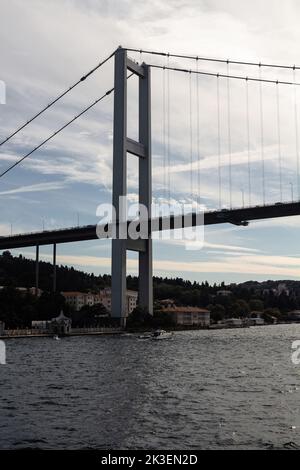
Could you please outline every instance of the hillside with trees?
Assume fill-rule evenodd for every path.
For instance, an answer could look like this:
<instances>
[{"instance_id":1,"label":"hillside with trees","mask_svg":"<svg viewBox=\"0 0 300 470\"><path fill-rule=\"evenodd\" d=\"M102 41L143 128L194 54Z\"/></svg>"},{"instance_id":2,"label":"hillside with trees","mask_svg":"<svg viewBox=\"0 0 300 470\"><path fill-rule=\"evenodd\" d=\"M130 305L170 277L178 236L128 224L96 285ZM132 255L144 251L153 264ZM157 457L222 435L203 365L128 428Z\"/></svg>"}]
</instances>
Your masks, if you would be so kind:
<instances>
[{"instance_id":1,"label":"hillside with trees","mask_svg":"<svg viewBox=\"0 0 300 470\"><path fill-rule=\"evenodd\" d=\"M0 286L5 287L0 290L0 320L5 322L8 327L30 326L32 320L47 320L58 314L62 310L73 317L75 323L82 325L88 320L92 324L96 313L103 313L102 306L98 307L98 311L88 311L89 307L84 307L83 311L75 314L65 303L65 298L58 292L64 291L97 292L102 288L111 286L111 275L94 275L77 270L72 267L62 266L57 266L57 284L58 294L51 293L53 278L53 268L51 263L40 262L40 288L44 291L40 298L36 298L28 293L24 296L15 287L22 287L29 288L35 286L35 262L21 256L15 257L6 251L0 257ZM170 278L154 277L153 282L155 303L154 308L157 313L160 307L159 302L166 299L173 299L178 306L195 306L209 309L211 313L211 318L216 321L231 317L246 317L252 312L262 312L266 321L274 317L284 320L289 312L300 308L300 282L287 280L258 282L252 281L240 284L225 285L225 283L211 285L207 282L202 283L187 281L181 278ZM138 290L138 278L133 276L127 276L127 289ZM279 286L284 286L280 291Z\"/></svg>"}]
</instances>

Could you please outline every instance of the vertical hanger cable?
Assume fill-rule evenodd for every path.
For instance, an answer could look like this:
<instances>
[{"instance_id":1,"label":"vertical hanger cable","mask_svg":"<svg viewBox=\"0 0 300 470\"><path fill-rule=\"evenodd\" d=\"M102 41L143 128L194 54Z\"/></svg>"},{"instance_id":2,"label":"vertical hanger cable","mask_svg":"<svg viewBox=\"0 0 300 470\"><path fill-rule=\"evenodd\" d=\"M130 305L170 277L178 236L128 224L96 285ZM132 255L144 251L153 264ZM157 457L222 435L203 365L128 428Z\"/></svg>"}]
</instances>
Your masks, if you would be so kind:
<instances>
[{"instance_id":1,"label":"vertical hanger cable","mask_svg":"<svg viewBox=\"0 0 300 470\"><path fill-rule=\"evenodd\" d=\"M280 199L280 202L284 201L283 200L282 179L282 159L281 138L281 127L280 129L281 121L280 105L279 88L279 84L277 84L276 87L276 92L277 112L277 124L278 144L278 158L279 178Z\"/></svg>"},{"instance_id":2,"label":"vertical hanger cable","mask_svg":"<svg viewBox=\"0 0 300 470\"><path fill-rule=\"evenodd\" d=\"M190 142L190 179L191 203L193 207L194 192L193 187L193 120L192 99L192 76L190 72L189 77L189 112Z\"/></svg>"},{"instance_id":3,"label":"vertical hanger cable","mask_svg":"<svg viewBox=\"0 0 300 470\"><path fill-rule=\"evenodd\" d=\"M170 165L170 70L168 69L167 74L167 156L168 176L168 201L170 205L171 199L171 185L170 170L171 172ZM170 57L168 53L168 67L169 69L170 65Z\"/></svg>"},{"instance_id":4,"label":"vertical hanger cable","mask_svg":"<svg viewBox=\"0 0 300 470\"><path fill-rule=\"evenodd\" d=\"M162 128L163 138L163 190L165 202L167 198L167 189L166 168L166 74L165 69L162 70L163 76L163 98L162 102L163 106L163 124Z\"/></svg>"},{"instance_id":5,"label":"vertical hanger cable","mask_svg":"<svg viewBox=\"0 0 300 470\"><path fill-rule=\"evenodd\" d=\"M265 205L266 201L265 180L265 160L264 139L264 115L263 100L262 81L261 81L259 83L259 89L260 111L260 120L261 142L261 153L262 175L262 189L263 201L263 205ZM261 64L259 64L259 78L262 80Z\"/></svg>"},{"instance_id":6,"label":"vertical hanger cable","mask_svg":"<svg viewBox=\"0 0 300 470\"><path fill-rule=\"evenodd\" d=\"M247 146L248 166L248 191L249 205L251 208L252 193L251 195L252 190L251 183L251 163L250 142L250 129L249 100L249 86L248 79L246 79L246 122L247 142Z\"/></svg>"},{"instance_id":7,"label":"vertical hanger cable","mask_svg":"<svg viewBox=\"0 0 300 470\"><path fill-rule=\"evenodd\" d=\"M218 147L218 195L219 209L223 208L222 207L222 189L221 185L222 181L221 166L221 128L220 107L220 89L219 76L217 76L217 82L216 80L217 88L217 131L218 137L217 135Z\"/></svg>"},{"instance_id":8,"label":"vertical hanger cable","mask_svg":"<svg viewBox=\"0 0 300 470\"><path fill-rule=\"evenodd\" d=\"M294 107L295 127L296 148L297 169L297 183L298 201L300 201L300 164L299 145L299 138L298 117L298 112L297 93L297 89L296 85L294 85ZM294 66L293 73L293 79L294 83L296 83L296 70Z\"/></svg>"},{"instance_id":9,"label":"vertical hanger cable","mask_svg":"<svg viewBox=\"0 0 300 470\"><path fill-rule=\"evenodd\" d=\"M230 204L230 208L232 208L232 152L231 131L231 98L230 89L229 68L229 61L227 61L227 76L228 74L227 83L227 108L228 130L228 144L229 166L229 192Z\"/></svg>"},{"instance_id":10,"label":"vertical hanger cable","mask_svg":"<svg viewBox=\"0 0 300 470\"><path fill-rule=\"evenodd\" d=\"M199 76L197 73L196 80L196 89L197 97L196 95L197 105L197 157L197 193L198 197L197 198L198 210L200 210L201 198L201 171L200 150L200 112L199 91ZM197 61L197 72L198 70L198 65L199 67L198 59Z\"/></svg>"}]
</instances>

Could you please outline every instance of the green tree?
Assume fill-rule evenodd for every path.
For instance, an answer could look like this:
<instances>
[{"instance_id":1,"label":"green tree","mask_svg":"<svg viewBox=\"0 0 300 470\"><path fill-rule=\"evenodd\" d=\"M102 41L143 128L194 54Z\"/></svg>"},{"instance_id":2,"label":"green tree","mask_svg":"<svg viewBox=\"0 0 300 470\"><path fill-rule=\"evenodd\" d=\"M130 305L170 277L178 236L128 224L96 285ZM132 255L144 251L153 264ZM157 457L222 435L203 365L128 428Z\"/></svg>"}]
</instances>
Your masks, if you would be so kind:
<instances>
[{"instance_id":1,"label":"green tree","mask_svg":"<svg viewBox=\"0 0 300 470\"><path fill-rule=\"evenodd\" d=\"M129 316L127 319L127 325L129 328L134 327L136 327L151 326L153 322L153 317L149 313L147 309L139 306L137 306Z\"/></svg>"},{"instance_id":2,"label":"green tree","mask_svg":"<svg viewBox=\"0 0 300 470\"><path fill-rule=\"evenodd\" d=\"M262 300L258 299L251 299L249 303L250 309L252 311L258 311L262 312L264 309L264 302Z\"/></svg>"},{"instance_id":3,"label":"green tree","mask_svg":"<svg viewBox=\"0 0 300 470\"><path fill-rule=\"evenodd\" d=\"M249 305L248 304L245 300L241 299L239 299L231 305L231 312L233 317L247 317L250 311Z\"/></svg>"},{"instance_id":4,"label":"green tree","mask_svg":"<svg viewBox=\"0 0 300 470\"><path fill-rule=\"evenodd\" d=\"M208 307L211 313L211 319L213 322L217 322L222 320L225 318L226 314L226 310L224 306L219 304L216 305Z\"/></svg>"}]
</instances>

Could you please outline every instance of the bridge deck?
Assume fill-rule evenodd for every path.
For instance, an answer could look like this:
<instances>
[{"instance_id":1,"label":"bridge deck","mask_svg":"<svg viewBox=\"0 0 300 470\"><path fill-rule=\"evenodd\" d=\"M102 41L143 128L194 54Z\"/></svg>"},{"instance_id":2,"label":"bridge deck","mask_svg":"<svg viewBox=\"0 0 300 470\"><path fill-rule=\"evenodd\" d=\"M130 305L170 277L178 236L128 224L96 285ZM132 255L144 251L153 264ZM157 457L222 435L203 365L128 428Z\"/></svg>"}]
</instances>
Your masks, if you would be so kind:
<instances>
[{"instance_id":1,"label":"bridge deck","mask_svg":"<svg viewBox=\"0 0 300 470\"><path fill-rule=\"evenodd\" d=\"M48 245L93 240L98 238L96 231L96 225L87 225L89 226L76 227L57 230L39 232L0 237L0 250L19 248L40 245ZM277 204L271 205L209 212L204 213L204 225L214 225L228 223L238 225L242 225L249 221L295 216L300 214L300 202L295 202L291 203ZM160 231L164 230L166 219L159 218L158 225L154 231ZM197 226L196 214L192 214L190 226ZM170 230L174 229L174 217L169 217Z\"/></svg>"}]
</instances>

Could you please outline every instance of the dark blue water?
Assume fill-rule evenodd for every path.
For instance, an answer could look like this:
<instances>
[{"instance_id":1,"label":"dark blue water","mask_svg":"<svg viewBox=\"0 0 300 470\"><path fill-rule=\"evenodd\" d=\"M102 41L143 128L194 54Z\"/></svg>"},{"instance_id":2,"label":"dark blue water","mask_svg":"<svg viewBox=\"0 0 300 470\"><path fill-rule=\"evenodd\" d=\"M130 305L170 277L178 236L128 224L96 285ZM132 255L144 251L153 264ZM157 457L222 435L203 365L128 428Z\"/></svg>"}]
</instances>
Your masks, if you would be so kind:
<instances>
[{"instance_id":1,"label":"dark blue water","mask_svg":"<svg viewBox=\"0 0 300 470\"><path fill-rule=\"evenodd\" d=\"M300 325L290 325L226 331L177 332L173 341L139 341L136 336L114 337L76 337L55 341L51 338L6 340L8 365L0 367L0 448L36 448L65 449L86 448L109 449L252 449L282 448L291 442L300 447L300 367L291 363L291 343L300 338Z\"/></svg>"}]
</instances>

